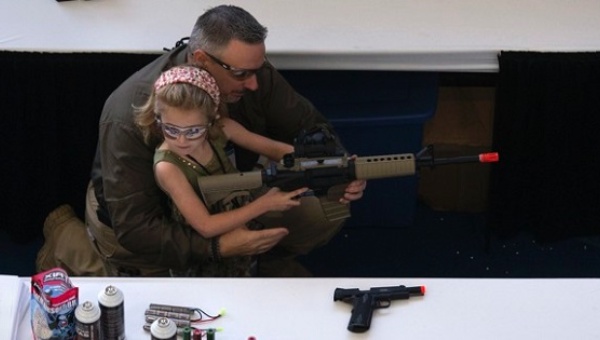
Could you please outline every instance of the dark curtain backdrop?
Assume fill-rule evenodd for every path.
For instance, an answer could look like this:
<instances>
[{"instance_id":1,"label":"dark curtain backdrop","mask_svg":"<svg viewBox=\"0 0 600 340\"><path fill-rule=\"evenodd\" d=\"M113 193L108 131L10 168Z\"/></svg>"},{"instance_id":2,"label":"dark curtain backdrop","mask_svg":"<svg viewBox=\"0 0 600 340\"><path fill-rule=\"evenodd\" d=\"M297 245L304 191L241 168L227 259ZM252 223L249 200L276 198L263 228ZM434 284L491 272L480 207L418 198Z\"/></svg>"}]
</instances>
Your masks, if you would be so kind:
<instances>
[{"instance_id":1,"label":"dark curtain backdrop","mask_svg":"<svg viewBox=\"0 0 600 340\"><path fill-rule=\"evenodd\" d=\"M84 197L96 144L98 120L105 100L114 89L131 74L158 56L149 54L77 53L46 53L0 52L0 105L2 114L3 138L2 186L3 210L0 227L8 231L9 235L18 241L25 241L41 235L43 222L47 214L61 203L68 203L74 206L79 215L83 218Z\"/></svg>"},{"instance_id":2,"label":"dark curtain backdrop","mask_svg":"<svg viewBox=\"0 0 600 340\"><path fill-rule=\"evenodd\" d=\"M532 232L541 240L551 241L570 237L596 235L600 234L600 53L567 53L503 52L499 57L499 72L495 115L494 138L494 148L500 152L500 163L493 167L491 181L490 226L502 235L508 236L524 230Z\"/></svg>"}]
</instances>

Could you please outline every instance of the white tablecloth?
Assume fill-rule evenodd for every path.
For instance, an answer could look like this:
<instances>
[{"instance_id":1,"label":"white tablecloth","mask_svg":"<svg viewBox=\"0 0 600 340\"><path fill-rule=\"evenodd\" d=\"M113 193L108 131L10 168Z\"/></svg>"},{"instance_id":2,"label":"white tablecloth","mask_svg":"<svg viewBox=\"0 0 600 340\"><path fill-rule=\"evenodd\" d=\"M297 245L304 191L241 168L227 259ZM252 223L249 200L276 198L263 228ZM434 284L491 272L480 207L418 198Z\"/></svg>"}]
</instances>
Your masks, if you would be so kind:
<instances>
[{"instance_id":1,"label":"white tablecloth","mask_svg":"<svg viewBox=\"0 0 600 340\"><path fill-rule=\"evenodd\" d=\"M329 1L315 0L296 1L286 0L233 0L228 2L244 7L269 29L267 48L271 60L279 69L351 69L384 70L483 71L498 71L497 53L503 50L553 51L565 52L600 50L600 2L596 0L456 0L450 1L428 0L333 0ZM96 0L85 1L19 0L0 2L0 50L64 52L111 52L158 53L165 47L172 47L175 41L189 35L196 18L207 9L223 2L212 0Z\"/></svg>"},{"instance_id":2,"label":"white tablecloth","mask_svg":"<svg viewBox=\"0 0 600 340\"><path fill-rule=\"evenodd\" d=\"M111 284L122 290L125 297L126 336L128 340L149 339L149 334L142 330L145 309L152 303L200 307L208 313L216 313L222 308L226 309L225 316L202 327L219 327L224 329L217 333L216 340L245 339L252 335L259 340L276 339L459 339L463 340L547 339L600 339L600 279L453 279L371 278L247 279L172 279L72 278L73 283L80 288L79 302L87 300L97 302L98 291ZM333 293L336 287L368 289L375 286L426 286L425 296L393 301L390 308L375 310L370 331L361 334L351 333L346 329L351 313L352 305L333 301ZM28 314L21 322L19 339L31 339Z\"/></svg>"}]
</instances>

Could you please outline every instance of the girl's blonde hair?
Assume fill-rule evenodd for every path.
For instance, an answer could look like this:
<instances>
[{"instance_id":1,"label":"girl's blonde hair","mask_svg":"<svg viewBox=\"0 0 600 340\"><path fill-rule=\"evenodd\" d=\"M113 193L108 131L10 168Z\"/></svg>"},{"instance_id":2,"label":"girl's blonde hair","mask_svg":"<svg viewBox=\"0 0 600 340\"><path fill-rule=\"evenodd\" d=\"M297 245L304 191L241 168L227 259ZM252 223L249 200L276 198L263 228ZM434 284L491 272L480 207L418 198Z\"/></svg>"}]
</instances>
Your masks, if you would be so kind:
<instances>
[{"instance_id":1,"label":"girl's blonde hair","mask_svg":"<svg viewBox=\"0 0 600 340\"><path fill-rule=\"evenodd\" d=\"M139 107L134 107L135 113L135 123L141 130L145 143L150 144L155 140L165 140L158 121L166 106L189 110L198 110L206 115L209 123L208 138L213 140L220 131L221 127L218 123L222 110L220 105L218 88L214 79L208 72L197 67L188 65L189 66L177 66L162 73L155 83L151 94L145 104Z\"/></svg>"}]
</instances>

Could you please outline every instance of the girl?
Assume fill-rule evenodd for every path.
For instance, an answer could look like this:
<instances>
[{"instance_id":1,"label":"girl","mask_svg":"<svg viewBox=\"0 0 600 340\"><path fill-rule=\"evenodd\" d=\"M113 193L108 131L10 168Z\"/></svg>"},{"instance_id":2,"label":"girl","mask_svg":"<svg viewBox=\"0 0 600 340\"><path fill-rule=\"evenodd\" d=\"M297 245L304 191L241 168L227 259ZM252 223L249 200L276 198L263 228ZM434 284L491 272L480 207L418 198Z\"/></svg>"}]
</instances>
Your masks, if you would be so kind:
<instances>
[{"instance_id":1,"label":"girl","mask_svg":"<svg viewBox=\"0 0 600 340\"><path fill-rule=\"evenodd\" d=\"M188 224L205 238L211 238L245 225L248 222L269 211L284 211L301 204L296 198L308 189L304 188L288 192L282 192L276 188L271 188L268 192L247 204L233 210L211 214L201 199L201 194L197 184L197 176L206 176L237 171L226 156L224 148L228 141L241 145L245 148L269 158L278 161L287 153L293 152L293 147L250 132L236 122L220 114L220 93L214 78L206 71L193 66L177 66L162 73L155 83L152 93L145 105L137 109L136 121L148 143L152 138L160 138L164 141L156 150L154 160L154 171L157 183L172 200L173 210L180 220Z\"/></svg>"}]
</instances>

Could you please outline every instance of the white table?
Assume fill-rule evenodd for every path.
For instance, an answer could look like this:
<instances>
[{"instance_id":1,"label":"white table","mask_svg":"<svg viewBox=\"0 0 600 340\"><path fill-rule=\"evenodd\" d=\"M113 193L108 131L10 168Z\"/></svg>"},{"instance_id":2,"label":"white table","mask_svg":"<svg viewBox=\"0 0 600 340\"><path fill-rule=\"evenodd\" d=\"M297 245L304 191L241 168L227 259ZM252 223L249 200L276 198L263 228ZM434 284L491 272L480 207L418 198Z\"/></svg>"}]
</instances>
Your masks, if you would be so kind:
<instances>
[{"instance_id":1,"label":"white table","mask_svg":"<svg viewBox=\"0 0 600 340\"><path fill-rule=\"evenodd\" d=\"M270 59L279 69L356 69L379 70L474 71L498 71L497 53L504 50L575 52L600 50L600 2L596 0L450 0L327 0L232 0L227 2L244 7L269 29L267 48ZM224 2L220 0L103 0L57 2L53 0L0 1L0 50L63 52L107 52L158 53L165 47L172 47L175 41L189 35L196 18L207 9Z\"/></svg>"},{"instance_id":2,"label":"white table","mask_svg":"<svg viewBox=\"0 0 600 340\"><path fill-rule=\"evenodd\" d=\"M97 293L110 283L123 291L125 298L126 335L128 340L149 339L149 333L143 332L144 312L150 303L158 303L199 307L209 313L216 313L222 308L226 309L226 315L204 327L222 327L223 331L217 333L216 340L245 339L254 335L258 340L277 339L475 339L600 339L600 279L471 279L345 278L317 279L158 279L114 278L72 278L73 283L80 288L80 302L87 300L97 302ZM336 287L367 289L371 287L398 285L415 286L425 285L427 289L425 296L393 301L391 307L375 311L370 330L361 334L351 333L346 328L350 317L351 305L333 301L333 292ZM28 314L20 325L20 339L31 339Z\"/></svg>"}]
</instances>

